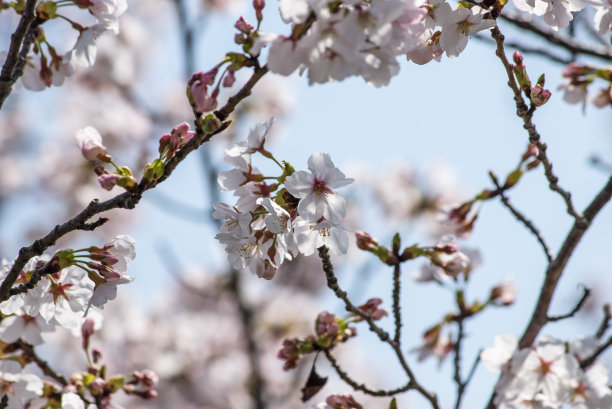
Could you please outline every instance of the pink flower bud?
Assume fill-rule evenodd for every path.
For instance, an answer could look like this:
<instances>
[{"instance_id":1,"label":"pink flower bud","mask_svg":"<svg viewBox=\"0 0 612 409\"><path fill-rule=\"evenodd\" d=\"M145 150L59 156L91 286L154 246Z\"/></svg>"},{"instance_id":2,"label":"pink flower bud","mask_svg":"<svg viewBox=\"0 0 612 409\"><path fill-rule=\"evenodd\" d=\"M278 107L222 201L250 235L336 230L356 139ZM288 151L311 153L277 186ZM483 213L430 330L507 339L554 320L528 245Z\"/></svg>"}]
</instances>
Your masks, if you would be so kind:
<instances>
[{"instance_id":1,"label":"pink flower bud","mask_svg":"<svg viewBox=\"0 0 612 409\"><path fill-rule=\"evenodd\" d=\"M253 6L256 12L256 16L258 21L261 21L263 17L262 15L262 11L265 6L265 0L253 0Z\"/></svg>"},{"instance_id":2,"label":"pink flower bud","mask_svg":"<svg viewBox=\"0 0 612 409\"><path fill-rule=\"evenodd\" d=\"M363 250L370 251L374 246L378 245L377 241L373 238L371 236L369 233L362 231L357 231L356 233L355 231L356 240L358 248L362 249Z\"/></svg>"},{"instance_id":3,"label":"pink flower bud","mask_svg":"<svg viewBox=\"0 0 612 409\"><path fill-rule=\"evenodd\" d=\"M383 309L379 309L378 307L383 301L379 298L373 298L369 300L364 304L357 307L371 316L373 320L378 320L385 316L388 316L388 312Z\"/></svg>"},{"instance_id":4,"label":"pink flower bud","mask_svg":"<svg viewBox=\"0 0 612 409\"><path fill-rule=\"evenodd\" d=\"M540 106L544 104L549 100L551 96L551 92L549 90L543 89L540 85L536 85L531 88L531 92L530 96L531 100L535 106Z\"/></svg>"},{"instance_id":5,"label":"pink flower bud","mask_svg":"<svg viewBox=\"0 0 612 409\"><path fill-rule=\"evenodd\" d=\"M229 88L230 87L234 84L236 78L235 77L234 71L230 70L225 77L223 81L223 87Z\"/></svg>"},{"instance_id":6,"label":"pink flower bud","mask_svg":"<svg viewBox=\"0 0 612 409\"><path fill-rule=\"evenodd\" d=\"M94 328L95 322L93 318L88 318L83 322L82 327L82 336L85 337L89 337L94 334Z\"/></svg>"},{"instance_id":7,"label":"pink flower bud","mask_svg":"<svg viewBox=\"0 0 612 409\"><path fill-rule=\"evenodd\" d=\"M515 51L513 55L513 59L516 65L519 66L523 65L523 57L519 51L517 51L519 50Z\"/></svg>"},{"instance_id":8,"label":"pink flower bud","mask_svg":"<svg viewBox=\"0 0 612 409\"><path fill-rule=\"evenodd\" d=\"M99 378L95 378L89 386L89 387L94 394L98 394L103 392L104 391L105 381L101 378L97 377Z\"/></svg>"},{"instance_id":9,"label":"pink flower bud","mask_svg":"<svg viewBox=\"0 0 612 409\"><path fill-rule=\"evenodd\" d=\"M115 185L119 182L120 176L116 174L111 174L108 173L100 175L97 179L99 184L105 189L110 191Z\"/></svg>"},{"instance_id":10,"label":"pink flower bud","mask_svg":"<svg viewBox=\"0 0 612 409\"><path fill-rule=\"evenodd\" d=\"M84 157L91 162L95 162L101 157L106 157L107 149L102 143L102 138L96 129L88 125L86 128L78 130L74 136L77 141Z\"/></svg>"},{"instance_id":11,"label":"pink flower bud","mask_svg":"<svg viewBox=\"0 0 612 409\"><path fill-rule=\"evenodd\" d=\"M102 353L100 349L96 348L93 348L92 351L92 359L94 363L96 363L100 361L102 357Z\"/></svg>"},{"instance_id":12,"label":"pink flower bud","mask_svg":"<svg viewBox=\"0 0 612 409\"><path fill-rule=\"evenodd\" d=\"M207 87L213 84L217 73L217 68L205 73L202 72L194 74L188 84L191 95L192 103L196 112L208 112L214 110L217 104L216 98L217 92L215 92L209 97Z\"/></svg>"},{"instance_id":13,"label":"pink flower bud","mask_svg":"<svg viewBox=\"0 0 612 409\"><path fill-rule=\"evenodd\" d=\"M252 33L254 28L251 24L249 24L242 16L236 21L235 26L235 28L239 30L241 32L248 35Z\"/></svg>"}]
</instances>

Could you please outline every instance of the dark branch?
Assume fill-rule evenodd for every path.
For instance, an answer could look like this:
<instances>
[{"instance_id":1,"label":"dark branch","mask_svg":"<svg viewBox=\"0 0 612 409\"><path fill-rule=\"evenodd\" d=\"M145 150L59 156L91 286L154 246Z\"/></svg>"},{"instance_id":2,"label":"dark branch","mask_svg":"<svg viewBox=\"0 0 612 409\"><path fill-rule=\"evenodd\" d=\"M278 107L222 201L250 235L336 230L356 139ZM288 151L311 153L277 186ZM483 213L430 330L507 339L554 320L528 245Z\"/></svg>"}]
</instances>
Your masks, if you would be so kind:
<instances>
[{"instance_id":1,"label":"dark branch","mask_svg":"<svg viewBox=\"0 0 612 409\"><path fill-rule=\"evenodd\" d=\"M541 56L546 58L552 61L565 65L569 64L573 60L561 57L554 53L550 51L550 49L543 47L530 47L520 43L510 41L506 41L505 44L507 46L520 51L524 54L533 54ZM489 44L496 44L487 36L482 34L478 34L472 37Z\"/></svg>"},{"instance_id":2,"label":"dark branch","mask_svg":"<svg viewBox=\"0 0 612 409\"><path fill-rule=\"evenodd\" d=\"M335 294L338 298L344 302L346 310L359 316L367 322L371 331L375 333L381 341L387 343L393 349L400 364L409 379L409 384L411 384L413 389L417 391L430 402L433 409L440 409L436 394L427 391L418 383L414 374L410 368L398 343L391 339L388 333L378 326L376 324L370 315L362 311L358 308L350 301L346 292L341 289L335 276L333 266L330 259L329 250L325 245L318 249L319 256L322 261L324 271L326 275L327 285Z\"/></svg>"},{"instance_id":3,"label":"dark branch","mask_svg":"<svg viewBox=\"0 0 612 409\"><path fill-rule=\"evenodd\" d=\"M612 176L584 212L585 223L576 221L567 236L554 260L549 264L537 303L532 317L523 335L519 344L520 349L531 345L542 328L547 322L547 315L553 295L559 280L573 252L595 217L604 206L612 197Z\"/></svg>"},{"instance_id":4,"label":"dark branch","mask_svg":"<svg viewBox=\"0 0 612 409\"><path fill-rule=\"evenodd\" d=\"M583 287L583 295L579 301L576 305L569 313L557 316L553 316L547 317L548 322L553 322L569 318L574 316L580 309L584 304L590 294L591 290L587 287Z\"/></svg>"},{"instance_id":5,"label":"dark branch","mask_svg":"<svg viewBox=\"0 0 612 409\"><path fill-rule=\"evenodd\" d=\"M508 199L500 185L497 179L493 173L489 173L490 177L491 178L499 193L501 201L504 205L513 215L519 221L534 235L541 246L549 263L550 263L552 259L552 255L550 250L539 230L535 226L532 221L528 219L510 203Z\"/></svg>"},{"instance_id":6,"label":"dark branch","mask_svg":"<svg viewBox=\"0 0 612 409\"><path fill-rule=\"evenodd\" d=\"M582 361L580 366L583 370L589 367L594 363L598 356L602 354L606 349L612 345L612 336L607 339L608 340L595 350L591 356Z\"/></svg>"},{"instance_id":7,"label":"dark branch","mask_svg":"<svg viewBox=\"0 0 612 409\"><path fill-rule=\"evenodd\" d=\"M10 289L10 296L16 295L22 293L24 293L34 288L43 276L53 274L61 270L58 263L52 260L46 263L41 267L37 268L32 275L28 282L19 285Z\"/></svg>"},{"instance_id":8,"label":"dark branch","mask_svg":"<svg viewBox=\"0 0 612 409\"><path fill-rule=\"evenodd\" d=\"M532 120L535 107L529 109L525 103L520 89L514 77L512 66L509 62L505 54L504 45L504 36L496 26L491 30L491 34L497 45L496 54L500 59L505 67L508 79L508 86L512 89L517 109L517 114L523 121L523 126L527 131L529 135L529 141L538 147L538 158L544 167L545 175L549 183L549 188L557 193L562 197L566 204L567 212L575 218L577 222L584 223L583 216L576 211L572 202L570 193L562 188L558 183L558 177L554 174L552 164L546 153L547 148L546 144L541 141L541 138Z\"/></svg>"},{"instance_id":9,"label":"dark branch","mask_svg":"<svg viewBox=\"0 0 612 409\"><path fill-rule=\"evenodd\" d=\"M325 355L332 366L343 381L344 381L354 389L369 395L381 397L384 396L393 396L406 391L413 389L413 386L410 382L403 386L395 389L387 390L376 390L368 388L365 384L355 381L340 367L338 362L329 350L324 350Z\"/></svg>"},{"instance_id":10,"label":"dark branch","mask_svg":"<svg viewBox=\"0 0 612 409\"><path fill-rule=\"evenodd\" d=\"M25 355L27 359L35 363L46 376L48 376L59 383L63 386L69 385L65 377L59 374L52 369L47 362L42 359L38 356L34 350L33 346L19 339L15 344L15 346L22 350Z\"/></svg>"},{"instance_id":11,"label":"dark branch","mask_svg":"<svg viewBox=\"0 0 612 409\"><path fill-rule=\"evenodd\" d=\"M612 315L611 311L610 304L605 304L603 307L604 316L596 334L597 339L601 339L610 326L610 322L612 319Z\"/></svg>"},{"instance_id":12,"label":"dark branch","mask_svg":"<svg viewBox=\"0 0 612 409\"><path fill-rule=\"evenodd\" d=\"M402 325L401 310L400 301L401 279L401 270L400 263L399 260L395 266L394 265L393 282L392 298L393 300L393 312L395 324L395 330L394 341L398 346L401 345L401 329Z\"/></svg>"},{"instance_id":13,"label":"dark branch","mask_svg":"<svg viewBox=\"0 0 612 409\"><path fill-rule=\"evenodd\" d=\"M28 52L34 37L34 32L36 28L35 22L36 18L35 11L37 0L27 0L25 4L24 10L15 32L11 36L11 40L8 52L0 74L0 110L4 102L11 92L13 85L22 74Z\"/></svg>"},{"instance_id":14,"label":"dark branch","mask_svg":"<svg viewBox=\"0 0 612 409\"><path fill-rule=\"evenodd\" d=\"M572 54L581 55L587 55L599 58L608 61L612 61L612 52L609 47L599 46L590 46L582 44L571 37L558 32L553 31L550 27L534 22L531 17L523 14L505 10L498 18L503 20L520 28L531 32L542 38L547 42L563 48Z\"/></svg>"}]
</instances>

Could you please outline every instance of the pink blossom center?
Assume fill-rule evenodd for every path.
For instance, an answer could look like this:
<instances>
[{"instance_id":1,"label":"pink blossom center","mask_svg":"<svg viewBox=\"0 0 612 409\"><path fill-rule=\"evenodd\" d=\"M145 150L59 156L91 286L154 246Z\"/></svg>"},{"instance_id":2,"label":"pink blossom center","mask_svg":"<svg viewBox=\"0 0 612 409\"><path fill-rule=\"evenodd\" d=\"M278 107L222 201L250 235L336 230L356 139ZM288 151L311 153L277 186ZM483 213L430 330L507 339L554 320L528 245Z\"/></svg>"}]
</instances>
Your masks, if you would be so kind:
<instances>
[{"instance_id":1,"label":"pink blossom center","mask_svg":"<svg viewBox=\"0 0 612 409\"><path fill-rule=\"evenodd\" d=\"M320 179L315 179L313 187L313 189L317 196L321 196L328 193L333 193L333 191L326 186L325 181L319 180Z\"/></svg>"},{"instance_id":2,"label":"pink blossom center","mask_svg":"<svg viewBox=\"0 0 612 409\"><path fill-rule=\"evenodd\" d=\"M552 372L551 368L553 361L546 361L542 358L539 358L540 362L540 367L538 368L540 372L544 375Z\"/></svg>"}]
</instances>

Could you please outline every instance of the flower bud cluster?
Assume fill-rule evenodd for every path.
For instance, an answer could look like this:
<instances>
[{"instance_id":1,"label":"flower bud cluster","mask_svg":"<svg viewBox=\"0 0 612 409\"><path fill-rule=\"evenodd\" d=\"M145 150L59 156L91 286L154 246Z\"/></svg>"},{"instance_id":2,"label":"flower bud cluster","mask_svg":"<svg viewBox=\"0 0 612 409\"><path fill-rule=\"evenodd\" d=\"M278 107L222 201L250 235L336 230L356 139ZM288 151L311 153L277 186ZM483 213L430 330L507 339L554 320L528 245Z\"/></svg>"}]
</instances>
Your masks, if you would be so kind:
<instances>
[{"instance_id":1,"label":"flower bud cluster","mask_svg":"<svg viewBox=\"0 0 612 409\"><path fill-rule=\"evenodd\" d=\"M513 57L515 64L513 67L513 71L516 79L519 85L525 94L531 101L534 106L540 106L545 104L551 97L551 92L548 90L543 88L545 83L545 77L543 73L537 81L536 85L532 85L526 70L526 66L523 63L523 57L518 50L514 52Z\"/></svg>"},{"instance_id":2,"label":"flower bud cluster","mask_svg":"<svg viewBox=\"0 0 612 409\"><path fill-rule=\"evenodd\" d=\"M283 368L287 371L296 367L300 358L304 355L323 350L329 350L339 343L345 342L350 338L356 336L357 332L355 328L350 326L351 323L359 322L363 320L358 314L350 313L346 316L342 318L338 317L326 311L322 311L317 317L315 323L315 333L302 339L296 338L284 339L282 348L277 352L277 357L285 361ZM373 320L378 320L388 315L387 311L379 308L382 300L375 298L369 300L358 308L365 313L370 315Z\"/></svg>"},{"instance_id":3,"label":"flower bud cluster","mask_svg":"<svg viewBox=\"0 0 612 409\"><path fill-rule=\"evenodd\" d=\"M137 182L133 176L131 170L125 166L120 166L115 163L110 155L107 154L107 148L103 145L100 133L94 127L88 126L77 131L75 137L83 155L86 159L93 163L101 162L111 164L115 169L113 173L108 172L102 165L95 165L94 170L98 177L99 184L105 189L110 191L116 184L128 190L134 188Z\"/></svg>"},{"instance_id":4,"label":"flower bud cluster","mask_svg":"<svg viewBox=\"0 0 612 409\"><path fill-rule=\"evenodd\" d=\"M568 343L544 336L534 347L518 349L518 338L512 335L496 336L493 347L484 350L481 354L482 363L490 370L502 370L502 376L496 387L495 407L513 409L527 406L557 409L563 407L590 409L612 408L612 391L608 386L608 370L602 361L590 359L600 346L597 338L584 338ZM588 358L591 362L585 367Z\"/></svg>"},{"instance_id":5,"label":"flower bud cluster","mask_svg":"<svg viewBox=\"0 0 612 409\"><path fill-rule=\"evenodd\" d=\"M328 154L314 153L308 160L309 171L297 171L287 162L281 163L264 147L274 120L270 120L251 129L248 138L225 152L225 161L235 166L232 170L221 172L218 179L222 191L233 191L238 200L234 207L223 203L214 203L213 218L225 220L216 238L225 246L230 261L234 268L247 269L259 276L270 280L284 260L291 260L299 254L310 255L319 247L326 245L336 254L345 254L348 247L348 236L342 222L346 214L346 200L335 190L354 182L335 167ZM283 172L278 176L264 176L252 163L252 156L258 153L277 164Z\"/></svg>"},{"instance_id":6,"label":"flower bud cluster","mask_svg":"<svg viewBox=\"0 0 612 409\"><path fill-rule=\"evenodd\" d=\"M609 67L597 68L587 65L582 65L573 61L565 69L562 74L567 81L558 88L564 91L564 100L570 104L582 103L584 109L588 101L594 105L599 108L612 105L612 69ZM604 88L600 88L595 95L589 98L588 91L588 87L597 79L603 80L606 83Z\"/></svg>"}]
</instances>

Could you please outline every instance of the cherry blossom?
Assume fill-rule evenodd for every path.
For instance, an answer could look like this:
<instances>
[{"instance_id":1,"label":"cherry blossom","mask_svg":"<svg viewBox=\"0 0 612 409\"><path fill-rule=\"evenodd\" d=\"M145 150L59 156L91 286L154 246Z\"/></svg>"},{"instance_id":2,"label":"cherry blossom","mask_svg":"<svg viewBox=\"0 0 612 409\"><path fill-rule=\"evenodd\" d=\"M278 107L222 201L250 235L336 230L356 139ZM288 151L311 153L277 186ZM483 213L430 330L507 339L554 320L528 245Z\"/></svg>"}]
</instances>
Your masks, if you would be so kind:
<instances>
[{"instance_id":1,"label":"cherry blossom","mask_svg":"<svg viewBox=\"0 0 612 409\"><path fill-rule=\"evenodd\" d=\"M308 160L308 167L311 172L298 171L287 177L285 184L288 191L294 196L301 199L298 206L298 212L305 219L316 224L322 216L331 223L337 223L343 220L346 214L346 206L344 198L332 190L343 187L355 181L345 176L332 162L329 154L313 153Z\"/></svg>"}]
</instances>

